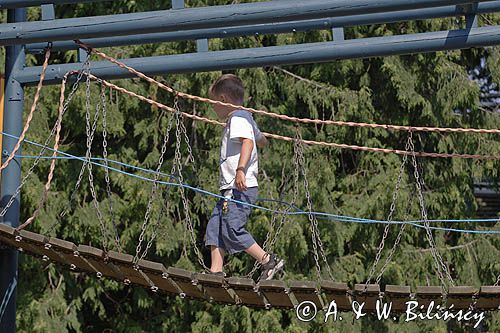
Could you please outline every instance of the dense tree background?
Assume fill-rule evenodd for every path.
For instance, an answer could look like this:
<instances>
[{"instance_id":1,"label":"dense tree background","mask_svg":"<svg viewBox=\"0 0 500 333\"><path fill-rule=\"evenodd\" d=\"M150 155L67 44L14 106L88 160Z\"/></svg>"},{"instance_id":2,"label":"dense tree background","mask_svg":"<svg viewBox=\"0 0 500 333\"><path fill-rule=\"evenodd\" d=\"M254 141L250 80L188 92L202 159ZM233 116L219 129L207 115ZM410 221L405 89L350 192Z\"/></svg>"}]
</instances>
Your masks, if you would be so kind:
<instances>
[{"instance_id":1,"label":"dense tree background","mask_svg":"<svg viewBox=\"0 0 500 333\"><path fill-rule=\"evenodd\" d=\"M243 79L247 88L248 105L278 113L302 117L383 123L451 127L500 128L500 115L479 106L480 86L467 75L485 58L485 72L491 73L490 83L500 82L500 48L491 48L339 61L323 64L232 70ZM76 274L21 254L20 259L17 318L19 331L152 332L347 332L472 332L471 326L454 322L430 321L406 323L381 322L368 318L324 324L318 319L312 323L298 323L293 311L257 311L242 307L228 307L153 294L143 289L83 274ZM376 219L386 219L401 158L395 155L306 147L305 152L314 209L318 211ZM472 184L480 181L499 182L499 162L428 158L419 160L425 182L425 196L430 219L473 218L477 210ZM163 136L169 115L147 104L114 92L108 108L110 158L150 169L156 168ZM67 215L60 217L60 212L67 208L82 164L77 161L58 161L54 182L44 211L31 228L79 243L101 246L102 238L86 174ZM335 279L351 284L364 282L373 262L384 226L319 220L319 229ZM434 231L437 244L458 285L491 285L500 271L500 237ZM200 270L182 222L185 218L178 189L173 189L164 197L168 204L162 216L157 238L147 258L169 265ZM408 227L394 258L382 280L382 284L419 285L439 285L423 229ZM134 254L150 193L151 184L111 172L114 213L125 252ZM217 193L219 143L221 130L210 125L185 121L195 158L194 169L188 163L184 171L185 183ZM286 279L316 279L308 220L303 217L290 219L278 239L275 251L286 260ZM328 126L300 126L304 138L331 142L404 149L406 133ZM415 135L416 150L500 155L499 137L486 135L419 133ZM260 198L279 198L282 174L294 174L292 144L274 140L260 154ZM463 19L444 19L346 28L346 38L360 38L461 28L465 25ZM170 1L119 1L56 7L57 18L123 13L170 8ZM210 40L210 50L268 46L331 40L331 31ZM80 156L85 154L85 91L80 87L63 122L64 150ZM43 143L56 118L59 86L44 87L40 107L28 136L32 140ZM195 41L103 49L106 53L121 58L196 52ZM209 85L221 72L158 76L158 78L179 90L206 97ZM36 207L45 181L49 162L40 162L22 193L22 220L28 218ZM187 191L197 239L201 245L207 218L215 202L214 198ZM137 79L116 81L119 85L169 105L173 104L173 96ZM271 213L254 210L248 226L259 242L264 241L271 219ZM264 131L294 136L295 127L290 123L256 116L256 121ZM111 231L103 169L94 166L94 176L101 208ZM404 178L396 218L401 219L409 198L415 195L409 167ZM230 274L243 275L250 270L253 263L246 254L230 257L227 269ZM213 118L215 114L209 105L182 100L179 104L182 110ZM500 316L489 314L482 330L492 332L500 330ZM51 63L76 62L76 51L53 54ZM171 135L162 172L170 173L175 143ZM100 122L94 143L94 156L102 156L102 126ZM186 1L189 7L234 3L239 1ZM500 15L482 15L480 25L500 24ZM42 55L28 55L28 65L42 65ZM394 242L398 228L391 228L384 255ZM300 181L298 207L306 207L305 195ZM455 227L485 229L491 225L451 224ZM29 20L39 20L40 8L30 8ZM408 216L413 219L421 217L415 201ZM26 109L31 103L35 88L27 88ZM25 144L24 155L38 154L37 149ZM92 103L98 101L98 87L92 84ZM152 216L159 215L161 200L156 200ZM22 170L27 171L33 161L25 159ZM290 201L292 192L288 186L284 200ZM187 148L183 145L183 160L187 155ZM268 207L277 207L267 202L259 202ZM206 261L209 253L203 248Z\"/></svg>"}]
</instances>

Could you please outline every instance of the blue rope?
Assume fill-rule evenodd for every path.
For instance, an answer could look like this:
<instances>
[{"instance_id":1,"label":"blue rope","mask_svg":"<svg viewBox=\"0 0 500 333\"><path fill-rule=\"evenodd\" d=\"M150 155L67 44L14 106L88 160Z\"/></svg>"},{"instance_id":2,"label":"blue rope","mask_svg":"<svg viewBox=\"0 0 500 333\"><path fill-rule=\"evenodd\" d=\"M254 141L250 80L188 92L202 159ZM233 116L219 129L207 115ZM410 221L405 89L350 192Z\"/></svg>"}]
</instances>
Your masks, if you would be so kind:
<instances>
[{"instance_id":1,"label":"blue rope","mask_svg":"<svg viewBox=\"0 0 500 333\"><path fill-rule=\"evenodd\" d=\"M290 215L314 215L322 219L350 223L375 224L408 224L420 228L426 228L421 224L424 220L404 221L386 221L369 219L318 212L306 212L294 206L295 212L284 212L225 197L208 191L185 184L179 183L175 183L158 180L157 183L168 186L180 186L193 191L221 199L226 199L230 201L252 207L261 210L274 213L280 213ZM91 164L96 165L131 177L150 182L154 182L153 179L131 173L109 166L96 162L98 160L105 160L102 158L91 158ZM500 234L500 230L471 230L451 228L435 227L430 227L431 229L436 230L478 234ZM468 219L464 220L428 220L429 223L435 223L439 222L448 223L498 223L500 219ZM108 162L129 168L142 171L149 173L157 173L155 171L108 159ZM56 158L61 159L86 161L86 157L80 157L61 151L55 151L59 154L64 155ZM53 148L25 139L25 142L38 147L42 147L50 151L54 151ZM160 176L173 178L174 176L160 172ZM16 136L2 132L5 136L18 139ZM38 158L38 156L19 156L19 158ZM257 199L260 201L276 201L269 199ZM52 159L52 156L43 156L44 159ZM290 206L290 204L281 202Z\"/></svg>"}]
</instances>

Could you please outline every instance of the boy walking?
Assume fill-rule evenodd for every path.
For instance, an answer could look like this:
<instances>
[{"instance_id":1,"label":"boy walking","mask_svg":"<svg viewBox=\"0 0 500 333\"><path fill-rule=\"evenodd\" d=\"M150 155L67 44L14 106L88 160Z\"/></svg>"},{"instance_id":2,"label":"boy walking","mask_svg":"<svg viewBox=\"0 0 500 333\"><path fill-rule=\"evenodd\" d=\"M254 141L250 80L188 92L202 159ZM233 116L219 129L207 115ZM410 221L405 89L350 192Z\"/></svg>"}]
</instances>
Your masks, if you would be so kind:
<instances>
[{"instance_id":1,"label":"boy walking","mask_svg":"<svg viewBox=\"0 0 500 333\"><path fill-rule=\"evenodd\" d=\"M222 139L220 157L220 189L222 196L251 204L255 203L258 192L257 176L258 172L258 160L257 147L261 148L267 144L267 140L260 132L250 112L219 105L214 105L214 109L218 117L226 122ZM266 253L256 242L245 228L251 210L249 206L222 199L217 204L208 223L206 231L206 246L210 246L211 256L211 273L224 276L222 271L225 253L234 254L243 251L249 254L261 264L261 275L259 280L271 280L277 272L283 269L284 261L273 254ZM244 89L242 81L236 76L231 74L227 74L222 76L211 85L209 93L211 98L218 101L238 105L242 105L244 101Z\"/></svg>"}]
</instances>

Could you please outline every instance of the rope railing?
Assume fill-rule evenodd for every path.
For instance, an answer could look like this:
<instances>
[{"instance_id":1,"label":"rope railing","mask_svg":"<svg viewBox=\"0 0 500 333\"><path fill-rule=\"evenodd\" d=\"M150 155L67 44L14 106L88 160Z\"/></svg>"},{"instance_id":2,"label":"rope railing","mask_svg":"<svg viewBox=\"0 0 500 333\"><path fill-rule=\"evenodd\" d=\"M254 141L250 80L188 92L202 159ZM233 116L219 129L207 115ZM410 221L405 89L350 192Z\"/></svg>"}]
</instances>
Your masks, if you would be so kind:
<instances>
[{"instance_id":1,"label":"rope railing","mask_svg":"<svg viewBox=\"0 0 500 333\"><path fill-rule=\"evenodd\" d=\"M387 154L392 153L399 155L409 155L408 151L402 150L370 147L337 143L301 139L300 141L305 144L326 147L344 149L349 149L359 151L378 152ZM91 79L101 81L106 86L112 89L136 98L142 101L150 104L158 108L173 113L177 111L175 109L159 102L121 87L90 74ZM440 153L416 152L415 156L420 157L443 158L457 158L468 159L491 160L500 160L500 155L461 154L451 153ZM220 126L225 126L225 123L185 112L181 112L183 116L190 119ZM262 134L269 138L290 142L294 142L295 138L265 132Z\"/></svg>"},{"instance_id":2,"label":"rope railing","mask_svg":"<svg viewBox=\"0 0 500 333\"><path fill-rule=\"evenodd\" d=\"M40 214L41 210L47 199L54 173L57 153L59 148L60 140L60 134L62 127L62 119L64 112L65 91L66 83L70 74L68 73L64 75L61 85L59 103L58 112L58 116L56 122L56 128L55 139L52 157L54 157L51 161L48 174L46 183L43 190L42 196L39 201L38 205L36 209L30 217L21 225L16 229L19 230L23 229L32 223L36 217Z\"/></svg>"},{"instance_id":3,"label":"rope railing","mask_svg":"<svg viewBox=\"0 0 500 333\"><path fill-rule=\"evenodd\" d=\"M51 52L51 47L46 48L44 61L39 81L31 108L19 139L13 149L10 153L8 157L5 161L0 167L0 172L6 168L10 163L14 159L17 152L20 148L23 140L30 127L30 125L37 107L46 73Z\"/></svg>"},{"instance_id":4,"label":"rope railing","mask_svg":"<svg viewBox=\"0 0 500 333\"><path fill-rule=\"evenodd\" d=\"M264 110L247 107L240 105L218 101L178 91L160 82L106 54L93 48L77 39L76 43L81 47L109 61L152 84L153 84L164 90L174 94L180 97L210 104L231 107L246 111L296 123L344 126L376 129L377 128L389 130L421 132L461 133L497 134L500 134L500 129L494 129L458 128L448 128L421 126L411 126L354 122L301 118L285 115L278 114Z\"/></svg>"}]
</instances>

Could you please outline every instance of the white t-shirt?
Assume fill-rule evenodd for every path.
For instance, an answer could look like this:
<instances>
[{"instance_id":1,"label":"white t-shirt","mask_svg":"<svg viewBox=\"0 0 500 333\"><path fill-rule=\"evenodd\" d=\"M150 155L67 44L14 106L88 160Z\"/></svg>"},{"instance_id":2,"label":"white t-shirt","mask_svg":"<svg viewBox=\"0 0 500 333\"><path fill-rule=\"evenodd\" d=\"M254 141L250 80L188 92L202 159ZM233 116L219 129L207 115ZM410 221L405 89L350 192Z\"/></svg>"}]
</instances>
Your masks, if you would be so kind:
<instances>
[{"instance_id":1,"label":"white t-shirt","mask_svg":"<svg viewBox=\"0 0 500 333\"><path fill-rule=\"evenodd\" d=\"M256 142L262 134L258 128L250 112L242 110L236 110L231 113L227 121L224 131L222 139L220 157L220 190L233 189L236 175L236 169L238 166L242 145L240 138L245 138L253 140L253 147L250 158L247 164L245 172L246 176L246 186L251 187L258 186L257 178L258 170L258 158Z\"/></svg>"}]
</instances>

